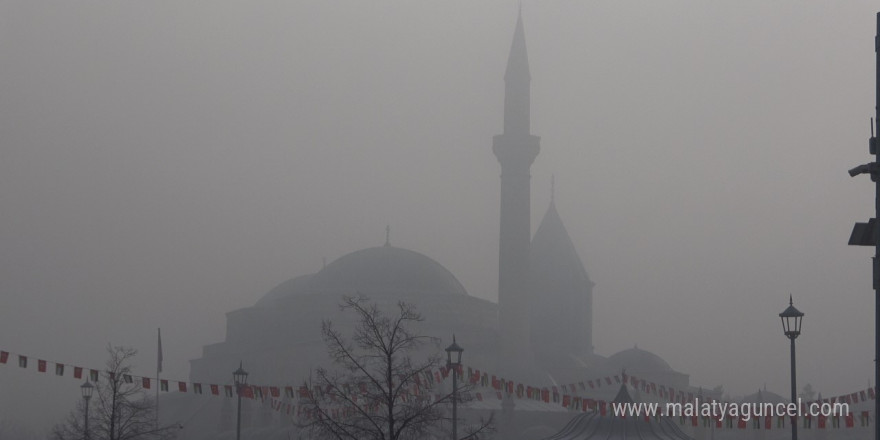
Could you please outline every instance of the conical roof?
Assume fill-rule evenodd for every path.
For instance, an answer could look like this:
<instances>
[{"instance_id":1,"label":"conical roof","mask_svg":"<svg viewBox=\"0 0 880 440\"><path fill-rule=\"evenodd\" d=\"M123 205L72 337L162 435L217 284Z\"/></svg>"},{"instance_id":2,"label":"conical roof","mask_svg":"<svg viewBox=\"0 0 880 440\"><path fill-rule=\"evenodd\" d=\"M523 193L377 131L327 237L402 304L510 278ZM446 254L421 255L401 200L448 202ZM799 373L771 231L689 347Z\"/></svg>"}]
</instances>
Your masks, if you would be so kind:
<instances>
[{"instance_id":1,"label":"conical roof","mask_svg":"<svg viewBox=\"0 0 880 440\"><path fill-rule=\"evenodd\" d=\"M566 290L582 291L591 288L593 284L589 277L555 206L555 202L551 202L531 242L531 277L536 280L545 280L558 285Z\"/></svg>"},{"instance_id":2,"label":"conical roof","mask_svg":"<svg viewBox=\"0 0 880 440\"><path fill-rule=\"evenodd\" d=\"M505 79L522 78L529 80L531 79L529 70L529 66L521 10L520 10L508 59L505 75Z\"/></svg>"}]
</instances>

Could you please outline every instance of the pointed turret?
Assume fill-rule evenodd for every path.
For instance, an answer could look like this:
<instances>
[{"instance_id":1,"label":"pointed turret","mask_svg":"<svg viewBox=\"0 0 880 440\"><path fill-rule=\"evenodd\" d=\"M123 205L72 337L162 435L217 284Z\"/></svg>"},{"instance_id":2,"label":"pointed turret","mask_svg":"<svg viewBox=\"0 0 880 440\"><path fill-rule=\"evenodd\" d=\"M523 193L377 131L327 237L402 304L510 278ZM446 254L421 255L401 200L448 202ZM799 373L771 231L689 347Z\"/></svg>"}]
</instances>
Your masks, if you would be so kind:
<instances>
[{"instance_id":1,"label":"pointed turret","mask_svg":"<svg viewBox=\"0 0 880 440\"><path fill-rule=\"evenodd\" d=\"M530 257L531 290L533 294L531 310L531 336L537 359L546 359L552 363L559 363L561 357L570 355L581 356L592 354L592 291L594 284L590 279L555 206L552 200L531 242Z\"/></svg>"}]
</instances>

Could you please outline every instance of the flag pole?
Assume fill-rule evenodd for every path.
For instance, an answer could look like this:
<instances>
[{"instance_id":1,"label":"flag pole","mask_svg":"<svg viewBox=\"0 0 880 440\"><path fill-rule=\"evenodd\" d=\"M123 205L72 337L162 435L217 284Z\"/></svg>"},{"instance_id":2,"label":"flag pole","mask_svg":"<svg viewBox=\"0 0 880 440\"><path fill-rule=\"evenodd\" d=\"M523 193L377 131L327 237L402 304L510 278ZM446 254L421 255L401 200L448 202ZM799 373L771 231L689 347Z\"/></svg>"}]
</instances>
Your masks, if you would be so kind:
<instances>
[{"instance_id":1,"label":"flag pole","mask_svg":"<svg viewBox=\"0 0 880 440\"><path fill-rule=\"evenodd\" d=\"M156 428L158 431L159 423L159 394L161 386L160 378L160 374L162 370L163 356L162 350L161 335L161 328L157 328L157 359L156 382L155 386L156 388L156 393L155 410Z\"/></svg>"}]
</instances>

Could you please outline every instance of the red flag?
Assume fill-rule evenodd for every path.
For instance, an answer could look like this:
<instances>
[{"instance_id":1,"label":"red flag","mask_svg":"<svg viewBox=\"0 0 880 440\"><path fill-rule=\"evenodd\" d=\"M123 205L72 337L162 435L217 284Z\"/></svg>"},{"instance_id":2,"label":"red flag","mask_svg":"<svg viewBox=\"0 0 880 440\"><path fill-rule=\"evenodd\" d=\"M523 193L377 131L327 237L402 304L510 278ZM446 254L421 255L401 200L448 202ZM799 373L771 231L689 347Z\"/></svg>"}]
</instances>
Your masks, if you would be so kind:
<instances>
[{"instance_id":1,"label":"red flag","mask_svg":"<svg viewBox=\"0 0 880 440\"><path fill-rule=\"evenodd\" d=\"M38 371L41 372L46 372L47 370L47 362L44 360L38 360Z\"/></svg>"},{"instance_id":2,"label":"red flag","mask_svg":"<svg viewBox=\"0 0 880 440\"><path fill-rule=\"evenodd\" d=\"M74 367L74 378L79 379L81 379L82 378L83 368L81 367Z\"/></svg>"},{"instance_id":3,"label":"red flag","mask_svg":"<svg viewBox=\"0 0 880 440\"><path fill-rule=\"evenodd\" d=\"M603 399L602 401L599 401L600 416L604 417L607 413L606 403Z\"/></svg>"},{"instance_id":4,"label":"red flag","mask_svg":"<svg viewBox=\"0 0 880 440\"><path fill-rule=\"evenodd\" d=\"M243 397L247 398L254 399L254 393L252 387L247 385L242 385L240 389L241 395Z\"/></svg>"},{"instance_id":5,"label":"red flag","mask_svg":"<svg viewBox=\"0 0 880 440\"><path fill-rule=\"evenodd\" d=\"M6 364L8 360L9 354L8 352L4 351L0 351L0 364Z\"/></svg>"},{"instance_id":6,"label":"red flag","mask_svg":"<svg viewBox=\"0 0 880 440\"><path fill-rule=\"evenodd\" d=\"M219 386L216 384L211 384L210 386L212 395L219 395Z\"/></svg>"},{"instance_id":7,"label":"red flag","mask_svg":"<svg viewBox=\"0 0 880 440\"><path fill-rule=\"evenodd\" d=\"M144 377L142 379L142 388L146 389L150 389L151 387L151 383L150 378Z\"/></svg>"},{"instance_id":8,"label":"red flag","mask_svg":"<svg viewBox=\"0 0 880 440\"><path fill-rule=\"evenodd\" d=\"M739 418L738 423L738 428L740 429L744 429L747 427L747 423L745 419L741 418Z\"/></svg>"},{"instance_id":9,"label":"red flag","mask_svg":"<svg viewBox=\"0 0 880 440\"><path fill-rule=\"evenodd\" d=\"M770 429L772 428L772 416L768 416L770 415L766 416L765 417L765 424L764 428L769 430Z\"/></svg>"},{"instance_id":10,"label":"red flag","mask_svg":"<svg viewBox=\"0 0 880 440\"><path fill-rule=\"evenodd\" d=\"M280 397L280 389L277 387L273 387L275 386L271 387L270 388L270 393L273 398L277 398Z\"/></svg>"},{"instance_id":11,"label":"red flag","mask_svg":"<svg viewBox=\"0 0 880 440\"><path fill-rule=\"evenodd\" d=\"M826 421L827 417L823 415L820 414L818 417L818 428L821 429L825 429L826 427Z\"/></svg>"},{"instance_id":12,"label":"red flag","mask_svg":"<svg viewBox=\"0 0 880 440\"><path fill-rule=\"evenodd\" d=\"M847 428L851 428L854 427L854 417L853 413L850 413L845 416L845 423Z\"/></svg>"},{"instance_id":13,"label":"red flag","mask_svg":"<svg viewBox=\"0 0 880 440\"><path fill-rule=\"evenodd\" d=\"M183 393L187 392L187 386L186 382L178 382L178 384L179 392L183 392Z\"/></svg>"}]
</instances>

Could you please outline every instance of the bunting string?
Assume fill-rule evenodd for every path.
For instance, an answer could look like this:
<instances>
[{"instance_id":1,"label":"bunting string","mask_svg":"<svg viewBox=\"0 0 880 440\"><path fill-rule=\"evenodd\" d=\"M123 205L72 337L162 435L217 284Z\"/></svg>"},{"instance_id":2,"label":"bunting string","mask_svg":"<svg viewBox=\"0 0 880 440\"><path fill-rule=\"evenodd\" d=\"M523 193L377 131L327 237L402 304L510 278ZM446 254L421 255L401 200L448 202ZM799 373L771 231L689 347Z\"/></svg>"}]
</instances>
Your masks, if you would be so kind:
<instances>
[{"instance_id":1,"label":"bunting string","mask_svg":"<svg viewBox=\"0 0 880 440\"><path fill-rule=\"evenodd\" d=\"M506 395L519 399L525 399L563 411L585 412L598 411L601 416L611 416L610 402L588 396L610 386L628 385L660 401L684 404L704 401L702 396L691 391L664 385L623 373L568 384L538 387L512 381L469 367L459 366L457 375L474 387L467 399L482 402L492 399L501 400ZM855 411L851 410L848 415L793 418L782 416L761 416L748 418L738 417L713 418L706 416L679 416L679 424L724 429L786 429L786 423L801 423L804 429L849 428L870 426L872 418L869 410ZM261 401L274 411L296 417L311 418L310 409L301 402L315 395L322 395L326 392L315 386L267 385L249 385L240 386L241 397ZM32 370L34 364L38 373L98 382L103 374L99 369L52 361L27 355L0 350L0 367L15 364L20 368ZM153 377L125 374L122 379L126 383L140 385L145 391L157 386L160 392L174 392L228 398L236 397L234 385L162 379L158 381ZM403 398L433 392L435 385L445 382L451 371L444 366L434 370L428 370L416 376L413 385L403 394ZM829 398L802 402L802 408L812 403L827 404L844 403L851 406L874 401L878 391L876 386ZM352 395L365 393L365 389L351 390ZM342 416L347 409L341 407L335 411Z\"/></svg>"}]
</instances>

